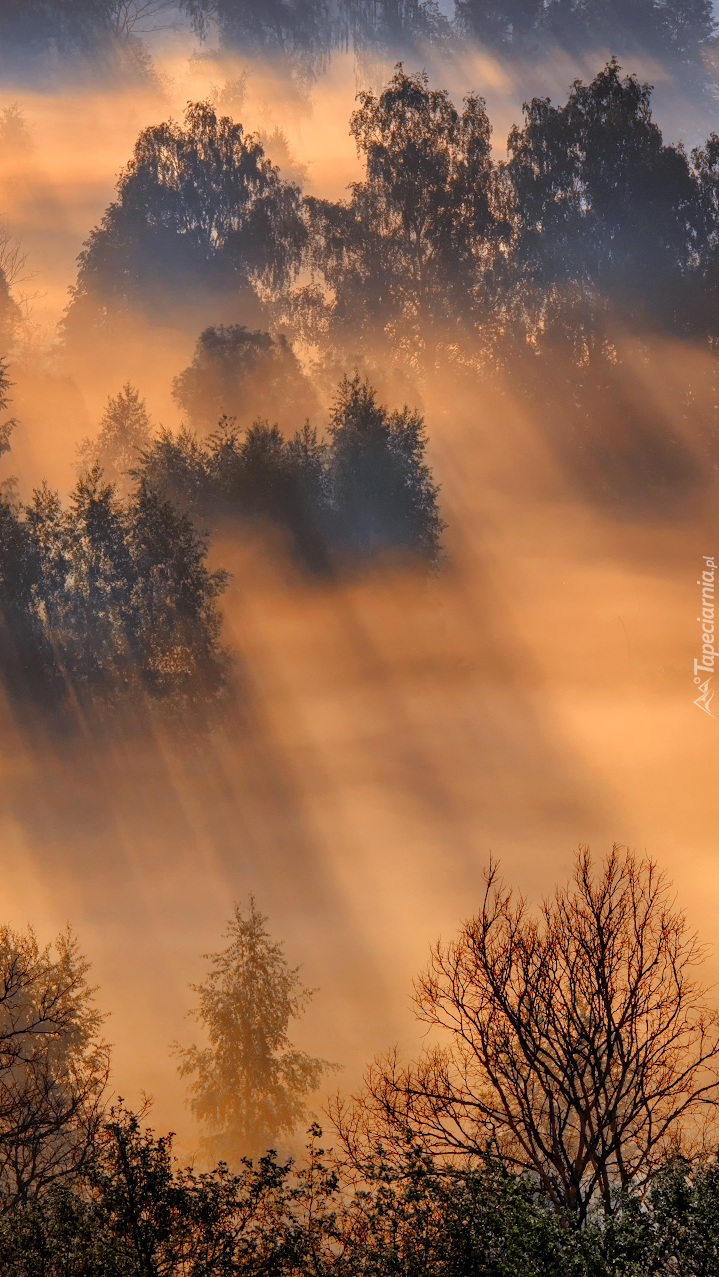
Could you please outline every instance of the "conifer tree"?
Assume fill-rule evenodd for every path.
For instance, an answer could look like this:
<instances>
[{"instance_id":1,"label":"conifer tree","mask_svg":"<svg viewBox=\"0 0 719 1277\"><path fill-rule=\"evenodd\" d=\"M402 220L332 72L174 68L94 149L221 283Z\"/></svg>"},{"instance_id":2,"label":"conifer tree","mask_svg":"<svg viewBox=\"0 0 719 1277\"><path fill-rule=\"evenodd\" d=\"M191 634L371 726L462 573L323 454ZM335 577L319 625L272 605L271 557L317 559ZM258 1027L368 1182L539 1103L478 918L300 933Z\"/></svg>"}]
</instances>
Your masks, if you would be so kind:
<instances>
[{"instance_id":1,"label":"conifer tree","mask_svg":"<svg viewBox=\"0 0 719 1277\"><path fill-rule=\"evenodd\" d=\"M301 983L298 967L289 966L281 944L273 941L266 926L267 920L250 897L246 912L236 905L226 931L227 947L216 953L204 955L211 962L204 982L191 985L199 1000L191 1015L205 1029L209 1043L206 1047L175 1045L180 1074L190 1078L190 1107L204 1129L203 1147L208 1154L235 1164L244 1156L261 1154L280 1139L286 1139L306 1118L306 1096L317 1089L326 1070L332 1066L295 1048L289 1040L289 1024L300 1016L315 991Z\"/></svg>"}]
</instances>

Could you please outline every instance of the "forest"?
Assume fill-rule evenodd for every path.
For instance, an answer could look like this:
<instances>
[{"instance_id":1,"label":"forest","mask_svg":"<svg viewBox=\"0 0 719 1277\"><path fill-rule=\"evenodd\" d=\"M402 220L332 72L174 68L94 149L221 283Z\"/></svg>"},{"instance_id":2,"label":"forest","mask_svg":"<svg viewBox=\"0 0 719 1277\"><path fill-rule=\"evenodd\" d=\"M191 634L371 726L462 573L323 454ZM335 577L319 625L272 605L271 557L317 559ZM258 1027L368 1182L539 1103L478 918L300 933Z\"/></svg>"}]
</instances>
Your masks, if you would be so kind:
<instances>
[{"instance_id":1,"label":"forest","mask_svg":"<svg viewBox=\"0 0 719 1277\"><path fill-rule=\"evenodd\" d=\"M651 113L651 90L611 61L590 84L575 83L564 107L535 98L508 139L508 161L494 161L483 99L469 95L461 110L422 73L408 74L400 63L382 93L362 92L350 125L366 170L344 203L317 200L283 179L257 140L206 102L189 105L182 125L172 121L143 132L118 183L117 196L85 244L63 325L63 341L98 348L118 340L128 315L153 317L181 307L184 296L219 310L233 296L267 327L219 324L200 332L191 364L174 381L173 395L185 421L180 433L153 430L139 390L128 384L109 402L97 436L81 444L77 484L66 507L47 485L21 503L6 482L0 508L3 665L12 694L55 706L65 698L99 701L136 689L180 704L221 699L230 678L216 606L227 577L205 566L211 529L255 522L274 527L303 570L336 576L390 554L440 571L442 519L439 491L427 463L425 422L416 408L383 406L368 377L402 364L426 382L440 365L468 383L511 371L533 411L552 417L546 388L557 375L567 383L561 419L545 426L575 482L595 501L637 508L695 497L719 461L717 427L690 378L680 390L682 415L693 426L694 453L630 410L614 435L596 429L603 404L621 403L626 376L620 334L631 332L636 344L667 336L715 346L719 275L719 136L691 152L665 143ZM318 388L339 368L344 369L325 428L318 428ZM302 368L292 340L318 352L312 373ZM7 411L12 387L4 370L1 401ZM12 447L12 419L7 419L1 447Z\"/></svg>"},{"instance_id":2,"label":"forest","mask_svg":"<svg viewBox=\"0 0 719 1277\"><path fill-rule=\"evenodd\" d=\"M708 1277L719 1272L719 1029L715 952L716 753L706 635L713 632L719 424L719 128L696 133L717 116L718 25L705 0L121 0L4 0L0 8L0 860L0 1275L21 1277ZM346 130L354 176L341 192L300 149L345 99L349 66L355 79ZM73 242L76 265L49 335L39 325L51 260ZM85 123L56 158L35 144L52 111L79 105ZM92 165L115 145L109 117L126 113L134 139L112 181ZM509 126L491 102L516 75L529 87ZM77 244L61 201L75 182L86 223ZM680 139L665 86L684 93L693 135ZM32 198L19 195L27 164L46 165ZM534 97L534 62L563 90ZM277 102L298 127L291 143L273 115ZM7 228L26 218L32 252Z\"/></svg>"}]
</instances>

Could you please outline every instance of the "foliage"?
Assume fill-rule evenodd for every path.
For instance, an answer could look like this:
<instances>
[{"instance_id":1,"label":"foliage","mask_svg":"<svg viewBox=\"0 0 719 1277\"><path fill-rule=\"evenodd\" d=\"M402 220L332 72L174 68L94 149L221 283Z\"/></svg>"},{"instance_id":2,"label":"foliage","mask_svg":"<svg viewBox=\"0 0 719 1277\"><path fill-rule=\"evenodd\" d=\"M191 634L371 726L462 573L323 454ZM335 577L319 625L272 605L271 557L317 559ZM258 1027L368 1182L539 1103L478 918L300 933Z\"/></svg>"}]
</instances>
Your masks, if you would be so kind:
<instances>
[{"instance_id":1,"label":"foliage","mask_svg":"<svg viewBox=\"0 0 719 1277\"><path fill-rule=\"evenodd\" d=\"M6 685L15 698L30 696L56 707L64 702L83 705L140 692L180 707L216 697L224 684L226 659L219 643L220 620L214 602L226 583L225 573L209 571L205 565L206 542L189 519L143 483L127 501L119 500L97 466L78 480L68 507L45 485L35 491L29 505L15 504L7 497L0 501L0 618L4 639L0 664Z\"/></svg>"},{"instance_id":2,"label":"foliage","mask_svg":"<svg viewBox=\"0 0 719 1277\"><path fill-rule=\"evenodd\" d=\"M67 335L104 323L112 314L138 307L150 314L163 314L171 306L179 316L190 292L195 306L202 293L214 299L243 292L258 308L257 293L286 286L296 271L306 234L300 213L298 189L282 180L257 140L226 116L219 116L207 102L188 105L183 126L173 121L143 130L136 144L133 157L119 178L116 201L107 209L100 227L93 230L80 256L78 279L66 320Z\"/></svg>"},{"instance_id":3,"label":"foliage","mask_svg":"<svg viewBox=\"0 0 719 1277\"><path fill-rule=\"evenodd\" d=\"M191 364L173 382L173 396L191 427L204 433L213 430L222 417L230 417L243 428L259 417L281 418L296 428L317 409L313 392L288 341L282 336L274 338L267 332L249 330L243 325L221 325L205 329L198 339Z\"/></svg>"},{"instance_id":4,"label":"foliage","mask_svg":"<svg viewBox=\"0 0 719 1277\"><path fill-rule=\"evenodd\" d=\"M75 1176L90 1158L96 1132L103 1116L103 1105L110 1053L99 1035L104 1018L95 1008L92 989L87 982L88 965L69 929L60 935L53 946L41 948L32 929L21 934L6 926L0 927L0 1200L6 1210L46 1192L49 1186Z\"/></svg>"},{"instance_id":5,"label":"foliage","mask_svg":"<svg viewBox=\"0 0 719 1277\"><path fill-rule=\"evenodd\" d=\"M538 41L561 44L575 49L605 47L620 49L625 53L649 52L657 57L685 63L698 62L703 48L710 42L715 32L715 19L711 4L703 0L635 0L630 7L611 0L551 0L546 5L537 0L456 0L456 20L460 28L486 42L525 51Z\"/></svg>"},{"instance_id":6,"label":"foliage","mask_svg":"<svg viewBox=\"0 0 719 1277\"><path fill-rule=\"evenodd\" d=\"M0 1263L8 1277L254 1277L266 1273L284 1277L513 1277L518 1271L533 1277L650 1277L715 1272L717 1191L715 1164L697 1168L670 1161L662 1168L649 1201L643 1206L629 1194L611 1219L591 1219L582 1230L556 1212L530 1179L511 1173L497 1154L487 1151L465 1167L448 1167L408 1139L400 1157L389 1161L378 1146L360 1167L339 1161L320 1146L321 1130L313 1126L305 1157L298 1163L278 1161L272 1152L232 1173L222 1163L210 1173L181 1168L173 1158L171 1136L157 1136L121 1104L111 1114L98 1138L93 1162L73 1185L53 1186L45 1195L0 1217Z\"/></svg>"},{"instance_id":7,"label":"foliage","mask_svg":"<svg viewBox=\"0 0 719 1277\"><path fill-rule=\"evenodd\" d=\"M0 359L0 412L4 413L10 403L9 391L11 386L6 361ZM0 457L10 450L10 438L16 423L14 419L8 419L0 424Z\"/></svg>"},{"instance_id":8,"label":"foliage","mask_svg":"<svg viewBox=\"0 0 719 1277\"><path fill-rule=\"evenodd\" d=\"M392 413L377 403L374 389L358 376L342 381L330 421L328 442L321 441L309 424L286 440L277 427L256 421L242 437L232 422L225 419L205 443L185 429L176 436L165 430L144 454L134 473L138 479L204 520L215 523L224 518L264 519L284 530L295 553L308 568L317 571L369 561L384 553L405 556L430 564L437 561L442 524L437 507L437 489L424 458L426 443L423 418L408 409Z\"/></svg>"},{"instance_id":9,"label":"foliage","mask_svg":"<svg viewBox=\"0 0 719 1277\"><path fill-rule=\"evenodd\" d=\"M190 1089L192 1111L205 1129L204 1146L223 1159L238 1165L242 1157L264 1152L276 1139L289 1136L305 1117L306 1094L316 1090L329 1064L292 1047L288 1035L290 1022L300 1016L314 991L301 984L298 968L289 967L281 945L272 941L263 917L251 896L246 914L236 905L225 935L230 943L219 953L203 955L211 961L205 982L191 986L198 997L198 1007L191 1013L207 1032L208 1047L175 1048L180 1058L179 1073L193 1078Z\"/></svg>"},{"instance_id":10,"label":"foliage","mask_svg":"<svg viewBox=\"0 0 719 1277\"><path fill-rule=\"evenodd\" d=\"M454 1149L442 1148L421 1110L397 1107L390 1123L360 1105L352 1128L340 1112L340 1150L324 1149L320 1127L312 1124L304 1157L282 1161L266 1142L275 1134L288 1134L303 1115L305 1097L327 1067L290 1047L286 1030L309 996L252 901L244 914L236 907L225 950L213 955L195 1016L209 1031L210 1047L180 1049L181 1072L194 1076L193 1105L234 1163L203 1172L177 1164L171 1135L157 1135L121 1101L103 1117L101 1108L106 1050L97 1037L100 1021L85 979L87 967L69 934L58 941L56 957L39 949L33 933L0 932L0 1092L5 1150L8 1114L29 1116L20 1135L35 1135L33 1178L12 1179L18 1161L3 1154L0 1268L7 1277L374 1277L657 1277L716 1272L719 1162L710 1147L692 1151L692 1101L667 1124L666 1093L684 1085L692 1067L684 1053L701 990L690 969L702 957L663 880L649 863L615 852L597 876L586 854L578 858L575 888L560 889L535 918L490 876L484 903L485 971L495 982L483 1030L498 1069L460 1115L457 1094L444 1096L444 1134L454 1131ZM479 993L478 967L466 964L482 930L480 918L468 921L458 944L434 948L433 966L419 985L420 1011L435 1014L450 961L455 985L445 1002L464 1050L465 1077L472 1085L473 1052L482 1013L475 995L474 1021L468 1022L469 986ZM546 1145L558 1137L567 1151L574 1135L562 1119L569 1095L585 1111L588 1142L593 1122L613 1144L608 1196L575 1177L576 1194L559 1192L559 1164ZM51 1076L64 1096L71 1054L96 1071L88 1124L74 1111L62 1131L39 1132L34 1086L8 1087L8 1077ZM522 1157L533 1137L517 1103L510 1111L512 1078L522 1078L523 1060L515 1045L534 1031L535 1040L520 1087L545 1137L545 1160ZM494 1130L481 1142L481 1111L502 1088L507 1101L505 1126L494 1107ZM684 1000L674 1016L673 1056L661 1020L680 986ZM647 1119L643 1129L630 1125L637 1085L645 1086ZM555 1120L542 1123L537 1110L553 1102ZM662 1093L651 1095L651 1078L659 1076ZM240 1153L254 1143L255 1161Z\"/></svg>"},{"instance_id":11,"label":"foliage","mask_svg":"<svg viewBox=\"0 0 719 1277\"><path fill-rule=\"evenodd\" d=\"M213 21L222 45L247 51L257 57L280 57L304 78L311 78L323 67L332 49L349 45L360 51L368 47L390 49L413 46L423 41L447 39L452 27L435 0L273 0L260 6L248 0L182 0L183 8L191 17L198 33L204 37Z\"/></svg>"},{"instance_id":12,"label":"foliage","mask_svg":"<svg viewBox=\"0 0 719 1277\"><path fill-rule=\"evenodd\" d=\"M332 442L329 463L329 474L335 512L336 535L339 547L351 555L369 559L380 550L390 547L396 551L416 554L431 562L437 558L442 523L437 510L437 490L424 459L425 441L423 418L407 408L391 414L377 404L374 390L357 375L342 382L331 419L330 432Z\"/></svg>"},{"instance_id":13,"label":"foliage","mask_svg":"<svg viewBox=\"0 0 719 1277\"><path fill-rule=\"evenodd\" d=\"M481 277L499 230L490 206L492 175L490 128L483 99L468 96L461 116L444 91L430 90L427 74L407 75L399 63L392 79L378 98L368 91L359 95L360 105L350 121L359 152L366 158L366 181L351 184L352 198L345 204L308 198L311 264L331 294L330 312L321 320L333 338L352 337L358 330L374 337L383 332L414 350L473 314L481 297ZM312 322L312 291L304 299L308 322Z\"/></svg>"},{"instance_id":14,"label":"foliage","mask_svg":"<svg viewBox=\"0 0 719 1277\"><path fill-rule=\"evenodd\" d=\"M651 116L649 88L630 76L621 79L619 66L613 59L589 86L575 81L565 107L553 107L548 100L535 99L525 107L525 127L512 129L508 141L510 159L505 172L510 184L517 266L536 287L542 309L547 309L546 294L558 289L556 326L567 311L566 286L570 282L610 301L634 327L675 326L681 306L683 288L701 231L696 183L683 150L663 144L661 133Z\"/></svg>"},{"instance_id":15,"label":"foliage","mask_svg":"<svg viewBox=\"0 0 719 1277\"><path fill-rule=\"evenodd\" d=\"M145 404L137 389L127 381L116 397L110 397L101 421L98 436L93 440L86 437L78 449L78 458L81 471L91 470L94 465L99 466L106 481L114 487L116 492L128 492L130 470L137 463L140 453L150 445L152 426Z\"/></svg>"},{"instance_id":16,"label":"foliage","mask_svg":"<svg viewBox=\"0 0 719 1277\"><path fill-rule=\"evenodd\" d=\"M5 0L0 15L0 35L4 42L42 48L54 40L62 49L92 48L108 29L112 0L66 0L61 6L52 0Z\"/></svg>"}]
</instances>

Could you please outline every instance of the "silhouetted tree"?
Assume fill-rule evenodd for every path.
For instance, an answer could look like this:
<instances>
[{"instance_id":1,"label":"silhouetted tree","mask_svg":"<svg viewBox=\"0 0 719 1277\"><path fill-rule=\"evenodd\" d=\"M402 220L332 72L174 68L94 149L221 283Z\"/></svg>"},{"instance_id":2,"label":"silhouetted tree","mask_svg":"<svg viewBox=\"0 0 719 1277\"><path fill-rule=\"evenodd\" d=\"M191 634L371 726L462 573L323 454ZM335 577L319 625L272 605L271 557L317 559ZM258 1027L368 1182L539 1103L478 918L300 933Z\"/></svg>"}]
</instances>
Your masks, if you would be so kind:
<instances>
[{"instance_id":1,"label":"silhouetted tree","mask_svg":"<svg viewBox=\"0 0 719 1277\"><path fill-rule=\"evenodd\" d=\"M483 99L470 95L460 116L445 92L430 89L426 73L407 75L399 63L389 84L378 97L369 92L360 93L360 106L350 120L359 153L366 157L366 180L353 184L351 201L339 204L313 199L307 201L311 227L311 262L332 290L333 299L328 315L319 311L332 333L354 339L359 330L372 342L380 334L412 350L448 325L455 334L459 322L476 312L482 301L481 278L498 233L491 202L492 171L490 129ZM316 311L316 297L311 291L306 297L310 319Z\"/></svg>"},{"instance_id":2,"label":"silhouetted tree","mask_svg":"<svg viewBox=\"0 0 719 1277\"><path fill-rule=\"evenodd\" d=\"M443 525L437 509L437 489L424 459L426 441L422 416L406 408L401 412L390 413L377 403L374 389L357 375L342 382L331 420L329 470L337 544L343 552L369 559L379 552L390 551L420 556L433 563L439 554L439 538Z\"/></svg>"},{"instance_id":3,"label":"silhouetted tree","mask_svg":"<svg viewBox=\"0 0 719 1277\"><path fill-rule=\"evenodd\" d=\"M508 142L510 157L506 172L510 183L515 225L514 267L536 286L532 304L553 334L563 327L580 329L588 314L587 299L608 298L624 319L636 325L675 328L683 305L684 281L696 249L700 227L696 185L683 150L663 144L661 132L651 118L650 89L631 76L623 78L614 60L588 85L576 80L565 107L553 107L547 99L535 99L525 107L525 127L512 129ZM571 303L573 293L583 299L579 309Z\"/></svg>"},{"instance_id":4,"label":"silhouetted tree","mask_svg":"<svg viewBox=\"0 0 719 1277\"><path fill-rule=\"evenodd\" d=\"M270 0L259 6L248 0L183 0L183 7L191 16L199 33L204 34L209 19L216 23L222 43L228 46L238 46L254 55L271 53L290 54L297 51L328 49L332 38L332 0Z\"/></svg>"},{"instance_id":5,"label":"silhouetted tree","mask_svg":"<svg viewBox=\"0 0 719 1277\"><path fill-rule=\"evenodd\" d=\"M0 652L0 663L9 693L17 698L31 696L47 708L68 700L85 705L140 691L182 708L216 699L226 684L227 658L219 642L220 621L215 600L225 587L226 574L206 569L207 542L188 517L143 482L127 501L118 500L97 466L79 479L67 508L46 484L37 489L27 506L6 497L0 501L0 624L6 639Z\"/></svg>"},{"instance_id":6,"label":"silhouetted tree","mask_svg":"<svg viewBox=\"0 0 719 1277\"><path fill-rule=\"evenodd\" d=\"M198 338L192 362L173 382L173 396L192 428L205 432L214 429L222 416L231 417L243 428L259 417L280 418L289 426L297 427L317 409L315 396L288 341L282 336L274 338L265 332L249 330L241 324L206 328Z\"/></svg>"},{"instance_id":7,"label":"silhouetted tree","mask_svg":"<svg viewBox=\"0 0 719 1277\"><path fill-rule=\"evenodd\" d=\"M370 1121L379 1120L390 1135L410 1127L429 1149L465 1157L495 1138L509 1165L530 1172L558 1209L585 1221L595 1203L610 1216L621 1193L646 1184L671 1152L700 1142L705 1118L713 1118L719 1092L719 1022L694 971L703 951L672 899L669 884L653 863L615 848L597 873L586 850L578 855L573 884L545 902L537 919L499 883L496 866L490 867L482 909L464 925L456 942L434 945L430 966L417 983L416 1002L421 1020L449 1032L449 1043L427 1049L417 1065L403 1067L393 1054L372 1068L363 1102ZM350 1141L353 1125L364 1121L361 1108L345 1124Z\"/></svg>"},{"instance_id":8,"label":"silhouetted tree","mask_svg":"<svg viewBox=\"0 0 719 1277\"><path fill-rule=\"evenodd\" d=\"M307 567L317 571L327 567L330 497L326 460L327 447L308 424L290 439L284 439L277 426L257 421L242 436L231 420L224 419L204 443L184 428L176 436L165 429L143 456L134 474L142 481L196 518L216 526L223 519L262 521L273 524L287 535L290 547Z\"/></svg>"},{"instance_id":9,"label":"silhouetted tree","mask_svg":"<svg viewBox=\"0 0 719 1277\"><path fill-rule=\"evenodd\" d=\"M20 44L30 48L46 48L52 41L64 49L91 48L109 29L109 13L112 0L65 0L61 5L52 0L5 0L0 11L0 36L8 46Z\"/></svg>"},{"instance_id":10,"label":"silhouetted tree","mask_svg":"<svg viewBox=\"0 0 719 1277\"><path fill-rule=\"evenodd\" d=\"M0 358L0 413L4 413L10 404L10 397L9 393L11 385L6 361ZM8 419L0 424L0 458L10 450L10 438L16 423L15 419Z\"/></svg>"},{"instance_id":11,"label":"silhouetted tree","mask_svg":"<svg viewBox=\"0 0 719 1277\"><path fill-rule=\"evenodd\" d=\"M250 0L183 0L183 7L190 15L199 34L205 36L212 22L223 45L240 48L260 57L281 57L287 65L296 67L311 76L320 69L332 49L349 45L359 52L369 46L395 50L411 47L419 42L448 38L452 26L435 0L271 0L261 5L252 4Z\"/></svg>"},{"instance_id":12,"label":"silhouetted tree","mask_svg":"<svg viewBox=\"0 0 719 1277\"><path fill-rule=\"evenodd\" d=\"M281 945L272 940L266 926L267 918L258 911L252 896L245 914L236 906L225 935L230 944L218 953L205 955L211 963L205 982L191 986L200 1001L192 1015L207 1032L208 1047L174 1048L180 1058L179 1073L192 1078L190 1089L192 1111L205 1128L204 1148L237 1165L242 1157L263 1152L279 1139L288 1137L305 1118L307 1094L317 1089L326 1070L332 1066L293 1047L288 1038L290 1022L300 1016L314 991L301 984L298 968L290 968Z\"/></svg>"},{"instance_id":13,"label":"silhouetted tree","mask_svg":"<svg viewBox=\"0 0 719 1277\"><path fill-rule=\"evenodd\" d=\"M437 489L425 460L426 440L422 416L407 409L392 413L376 403L374 390L357 376L343 381L330 421L329 442L321 441L309 424L286 440L276 426L256 421L242 436L231 421L224 420L204 444L186 429L175 435L165 430L142 456L134 476L196 517L214 524L221 518L265 520L286 532L292 550L314 571L373 560L379 554L394 553L430 563L437 562L442 522L437 509Z\"/></svg>"},{"instance_id":14,"label":"silhouetted tree","mask_svg":"<svg viewBox=\"0 0 719 1277\"><path fill-rule=\"evenodd\" d=\"M376 46L389 52L410 49L414 46L432 41L446 40L451 35L452 27L450 21L435 0L342 0L339 6L340 29L360 52L368 46Z\"/></svg>"},{"instance_id":15,"label":"silhouetted tree","mask_svg":"<svg viewBox=\"0 0 719 1277\"><path fill-rule=\"evenodd\" d=\"M456 0L455 13L460 29L488 44L505 45L521 44L530 32L536 32L540 25L546 7L539 0ZM564 9L571 8L565 4Z\"/></svg>"},{"instance_id":16,"label":"silhouetted tree","mask_svg":"<svg viewBox=\"0 0 719 1277\"><path fill-rule=\"evenodd\" d=\"M91 1157L95 1135L101 1120L109 1060L108 1049L99 1036L104 1017L95 1009L92 990L86 980L89 968L69 930L58 937L54 947L41 948L32 929L20 934L5 926L0 927L0 1201L8 1209L44 1192L53 1183L76 1175Z\"/></svg>"},{"instance_id":17,"label":"silhouetted tree","mask_svg":"<svg viewBox=\"0 0 719 1277\"><path fill-rule=\"evenodd\" d=\"M298 189L282 180L256 140L228 117L218 115L208 103L188 105L183 126L173 121L143 131L136 144L133 157L119 178L117 199L106 211L100 227L93 230L79 258L79 273L65 325L69 336L84 324L102 325L119 312L136 307L151 314L162 315L172 306L174 323L188 305L194 315L201 297L229 298L259 314L256 289L276 291L285 287L296 269L306 236Z\"/></svg>"},{"instance_id":18,"label":"silhouetted tree","mask_svg":"<svg viewBox=\"0 0 719 1277\"><path fill-rule=\"evenodd\" d=\"M119 492L126 492L129 487L129 472L138 462L140 453L149 446L152 434L152 425L146 406L145 400L140 398L139 391L128 382L122 388L116 397L109 397L106 409L101 420L99 434L95 439L85 438L78 449L79 466L84 470L91 469L95 464L99 465L105 479Z\"/></svg>"},{"instance_id":19,"label":"silhouetted tree","mask_svg":"<svg viewBox=\"0 0 719 1277\"><path fill-rule=\"evenodd\" d=\"M715 21L711 3L706 0L633 0L631 5L621 5L618 0L550 0L545 5L534 0L456 0L456 18L459 29L485 43L514 48L524 53L544 43L545 47L556 43L575 50L610 46L624 55L641 52L699 66L702 50L714 36Z\"/></svg>"}]
</instances>

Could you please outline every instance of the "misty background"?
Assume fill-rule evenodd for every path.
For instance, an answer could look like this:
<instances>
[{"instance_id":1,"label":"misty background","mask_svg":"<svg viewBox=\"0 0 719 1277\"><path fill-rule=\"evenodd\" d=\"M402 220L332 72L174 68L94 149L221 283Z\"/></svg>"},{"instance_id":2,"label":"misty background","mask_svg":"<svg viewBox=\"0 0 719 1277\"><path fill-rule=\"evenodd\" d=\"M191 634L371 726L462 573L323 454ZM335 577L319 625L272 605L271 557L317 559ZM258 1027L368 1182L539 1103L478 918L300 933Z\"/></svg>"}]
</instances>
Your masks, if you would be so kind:
<instances>
[{"instance_id":1,"label":"misty background","mask_svg":"<svg viewBox=\"0 0 719 1277\"><path fill-rule=\"evenodd\" d=\"M688 380L707 420L715 421L716 354L700 341L620 331L624 403L681 441L702 479L675 499L610 507L587 495L539 417L563 412L567 395L564 365L547 361L541 410L506 367L489 378L383 357L381 347L349 348L343 368L318 368L314 349L296 339L293 350L313 392L307 415L323 426L339 374L359 366L377 383L381 402L423 412L444 530L444 566L434 578L410 566L387 564L339 580L309 579L269 546L265 530L216 529L209 562L234 574L221 601L224 641L239 661L245 695L211 731L188 741L159 720L143 728L121 715L98 737L91 723L61 742L46 726L30 731L3 692L0 818L4 919L50 937L70 919L91 959L114 1048L114 1082L133 1102L143 1088L153 1094L155 1125L176 1129L189 1150L197 1139L167 1045L187 1035L188 992L235 901L253 893L309 985L321 989L298 1029L299 1044L344 1065L339 1084L350 1089L373 1052L399 1037L408 1050L417 1042L408 991L432 938L450 935L475 903L490 851L525 892L538 898L565 874L579 841L601 851L615 840L652 853L671 872L692 921L710 942L716 934L717 723L693 706L692 661L699 648L697 580L703 555L716 554L716 464L680 405ZM139 134L205 100L256 134L283 176L319 200L339 201L364 170L348 126L359 89L382 90L398 57L458 103L472 90L486 97L494 158L504 159L507 134L533 96L564 102L574 79L592 80L610 56L654 86L653 111L667 143L702 144L717 122L713 45L689 58L629 24L609 43L607 26L559 41L556 27L479 33L343 31L307 56L301 39L288 63L210 16L203 40L191 15L169 4L122 31L122 12L99 74L97 45L33 47L19 27L3 66L0 102L0 214L8 244L21 254L10 292L17 306L6 345L16 426L3 468L25 500L44 477L66 497L76 480L77 447L96 432L106 403L127 381L140 390L153 423L176 432L186 416L172 392L208 324L266 325L251 309L188 293L178 309L131 313L109 340L58 334L83 244L110 204Z\"/></svg>"}]
</instances>

